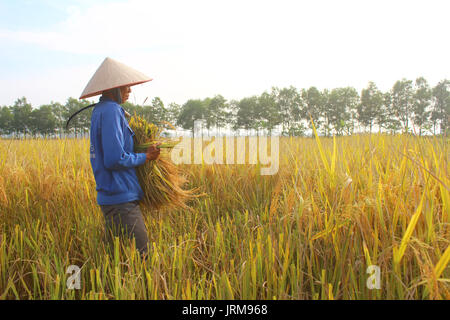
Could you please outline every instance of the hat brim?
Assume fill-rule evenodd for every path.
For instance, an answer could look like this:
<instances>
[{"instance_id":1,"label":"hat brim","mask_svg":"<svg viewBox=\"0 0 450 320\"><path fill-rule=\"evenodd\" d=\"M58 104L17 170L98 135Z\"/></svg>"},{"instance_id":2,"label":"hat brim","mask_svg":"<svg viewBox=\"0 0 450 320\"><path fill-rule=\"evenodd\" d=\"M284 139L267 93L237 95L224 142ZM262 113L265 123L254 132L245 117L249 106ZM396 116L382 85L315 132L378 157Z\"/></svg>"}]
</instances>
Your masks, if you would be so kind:
<instances>
[{"instance_id":1,"label":"hat brim","mask_svg":"<svg viewBox=\"0 0 450 320\"><path fill-rule=\"evenodd\" d=\"M154 80L152 79L148 79L150 80L145 80L132 83L128 84L121 85L109 88L106 88L99 91L83 95L78 99L84 99L95 96L101 94L105 91L126 86L133 86L148 82Z\"/></svg>"}]
</instances>

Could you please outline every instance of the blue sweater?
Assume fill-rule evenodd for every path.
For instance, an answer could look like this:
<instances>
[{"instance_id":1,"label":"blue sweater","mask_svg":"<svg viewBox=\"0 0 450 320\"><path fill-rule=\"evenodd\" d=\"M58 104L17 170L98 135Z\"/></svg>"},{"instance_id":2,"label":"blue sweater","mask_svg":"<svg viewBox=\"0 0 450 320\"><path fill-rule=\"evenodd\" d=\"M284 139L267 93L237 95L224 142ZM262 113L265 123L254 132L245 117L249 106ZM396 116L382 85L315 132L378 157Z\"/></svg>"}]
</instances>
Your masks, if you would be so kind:
<instances>
[{"instance_id":1,"label":"blue sweater","mask_svg":"<svg viewBox=\"0 0 450 320\"><path fill-rule=\"evenodd\" d=\"M96 182L97 198L98 205L109 205L123 203L142 199L143 193L137 178L135 167L146 163L146 153L133 153L134 144L133 139L134 132L129 126L124 114L123 108L113 100L101 97L99 102L94 108L91 119L90 142L90 160Z\"/></svg>"}]
</instances>

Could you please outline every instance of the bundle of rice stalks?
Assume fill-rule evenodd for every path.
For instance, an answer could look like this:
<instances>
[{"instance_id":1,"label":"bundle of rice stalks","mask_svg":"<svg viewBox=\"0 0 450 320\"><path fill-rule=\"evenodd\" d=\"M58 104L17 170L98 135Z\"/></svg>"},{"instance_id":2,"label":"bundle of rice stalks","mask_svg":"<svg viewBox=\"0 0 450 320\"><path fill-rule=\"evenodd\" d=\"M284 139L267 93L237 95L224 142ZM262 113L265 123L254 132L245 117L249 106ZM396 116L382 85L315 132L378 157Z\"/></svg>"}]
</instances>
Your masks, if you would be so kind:
<instances>
[{"instance_id":1,"label":"bundle of rice stalks","mask_svg":"<svg viewBox=\"0 0 450 320\"><path fill-rule=\"evenodd\" d=\"M197 189L188 190L182 189L187 180L185 174L172 162L169 155L162 151L157 160L148 161L143 165L138 167L136 171L144 196L141 203L146 206L152 209L159 209L165 207L173 209L177 208L190 209L186 204L187 201L200 196L195 193ZM154 124L148 122L143 118L135 114L130 120L129 124L135 134L134 138L135 152L145 152L150 145L160 142L159 148L163 148L170 151L179 141L164 139L161 135L162 129Z\"/></svg>"}]
</instances>

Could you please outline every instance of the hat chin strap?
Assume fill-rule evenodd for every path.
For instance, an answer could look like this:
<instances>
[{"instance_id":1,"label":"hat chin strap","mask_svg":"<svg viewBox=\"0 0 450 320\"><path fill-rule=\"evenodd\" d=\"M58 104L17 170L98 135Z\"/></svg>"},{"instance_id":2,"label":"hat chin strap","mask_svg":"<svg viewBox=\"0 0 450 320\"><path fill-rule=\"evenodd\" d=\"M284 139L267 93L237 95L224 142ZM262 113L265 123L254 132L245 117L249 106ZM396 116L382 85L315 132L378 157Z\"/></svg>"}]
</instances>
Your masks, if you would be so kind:
<instances>
[{"instance_id":1,"label":"hat chin strap","mask_svg":"<svg viewBox=\"0 0 450 320\"><path fill-rule=\"evenodd\" d=\"M113 90L113 94L117 103L120 104L122 104L122 97L121 93L120 88L116 88L114 89Z\"/></svg>"}]
</instances>

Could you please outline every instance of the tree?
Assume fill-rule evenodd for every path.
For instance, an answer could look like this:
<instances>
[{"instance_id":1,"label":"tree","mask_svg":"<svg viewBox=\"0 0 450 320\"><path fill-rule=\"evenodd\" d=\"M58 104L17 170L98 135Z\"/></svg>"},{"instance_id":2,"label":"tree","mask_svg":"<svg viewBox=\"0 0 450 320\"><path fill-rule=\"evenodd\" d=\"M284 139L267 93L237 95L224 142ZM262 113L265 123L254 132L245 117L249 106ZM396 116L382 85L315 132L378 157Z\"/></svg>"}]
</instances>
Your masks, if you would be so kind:
<instances>
[{"instance_id":1,"label":"tree","mask_svg":"<svg viewBox=\"0 0 450 320\"><path fill-rule=\"evenodd\" d=\"M193 135L194 133L194 120L202 120L206 119L206 109L204 104L202 100L195 100L191 99L186 102L182 107L177 120L177 123L181 125L184 129L188 130L192 130Z\"/></svg>"},{"instance_id":2,"label":"tree","mask_svg":"<svg viewBox=\"0 0 450 320\"><path fill-rule=\"evenodd\" d=\"M319 90L315 87L311 87L308 89L301 89L301 96L305 107L304 112L306 115L309 128L312 129L311 119L313 121L316 128L319 128L321 124L321 107L323 103L323 99L322 95Z\"/></svg>"},{"instance_id":3,"label":"tree","mask_svg":"<svg viewBox=\"0 0 450 320\"><path fill-rule=\"evenodd\" d=\"M330 92L328 89L324 89L321 93L321 98L319 107L320 113L324 120L322 124L323 130L323 132L327 138L330 135L331 129L332 106L330 102Z\"/></svg>"},{"instance_id":4,"label":"tree","mask_svg":"<svg viewBox=\"0 0 450 320\"><path fill-rule=\"evenodd\" d=\"M434 133L435 134L436 125L438 121L440 124L440 130L441 134L448 135L449 128L450 122L450 80L445 79L441 81L434 87L432 91L433 100L433 108L431 116L431 119L433 123Z\"/></svg>"},{"instance_id":5,"label":"tree","mask_svg":"<svg viewBox=\"0 0 450 320\"><path fill-rule=\"evenodd\" d=\"M380 133L383 128L386 129L390 129L389 119L390 121L390 119L388 115L391 109L391 103L392 105L390 92L385 92L387 93L382 93L382 99L381 97L382 102L378 110L375 115L374 124L375 124L379 127L379 131Z\"/></svg>"},{"instance_id":6,"label":"tree","mask_svg":"<svg viewBox=\"0 0 450 320\"><path fill-rule=\"evenodd\" d=\"M273 129L281 123L281 117L273 94L265 92L258 97L257 102L256 112L254 113L258 115L259 122L258 126L253 129L257 130L261 128L263 129L267 129L270 135Z\"/></svg>"},{"instance_id":7,"label":"tree","mask_svg":"<svg viewBox=\"0 0 450 320\"><path fill-rule=\"evenodd\" d=\"M173 125L175 126L180 124L177 122L181 111L181 107L179 104L175 103L170 103L167 110L167 121Z\"/></svg>"},{"instance_id":8,"label":"tree","mask_svg":"<svg viewBox=\"0 0 450 320\"><path fill-rule=\"evenodd\" d=\"M443 80L431 89L425 78L419 77L414 82L404 79L396 82L390 91L382 93L373 82L369 82L366 88L361 91L361 95L352 87L319 90L315 87L299 90L292 86L284 88L272 87L270 92L266 91L259 95L228 101L221 95L217 95L203 99L191 99L181 106L173 102L166 107L160 97L156 97L147 105L137 105L127 102L121 105L128 113L143 116L146 120L157 124L165 121L188 130L194 130L194 120L205 120L207 128L215 128L228 127L234 129L255 130L258 134L263 130L271 131L280 128L283 135L303 135L307 129L303 120L307 121L308 127L312 129L312 121L320 134L335 133L339 135L354 133L356 121L371 132L374 126L394 133L402 129L409 132L410 122L419 128L419 136L428 129L435 134L438 128L442 134L448 134L450 127L450 80ZM69 98L64 105L54 102L34 109L25 97L16 100L13 106L0 107L0 134L18 133L47 134L62 133L69 116L93 102ZM93 108L79 114L72 120L70 130L76 136L89 130Z\"/></svg>"},{"instance_id":9,"label":"tree","mask_svg":"<svg viewBox=\"0 0 450 320\"><path fill-rule=\"evenodd\" d=\"M234 125L234 129L243 129L248 130L254 128L259 128L258 105L258 96L253 96L251 97L244 98L235 104L235 109L236 119Z\"/></svg>"},{"instance_id":10,"label":"tree","mask_svg":"<svg viewBox=\"0 0 450 320\"><path fill-rule=\"evenodd\" d=\"M365 127L369 127L370 134L372 132L372 128L374 124L376 118L380 111L383 104L383 95L374 82L369 82L367 88L363 89L361 93L360 103L357 108L358 117L358 121Z\"/></svg>"},{"instance_id":11,"label":"tree","mask_svg":"<svg viewBox=\"0 0 450 320\"><path fill-rule=\"evenodd\" d=\"M86 132L90 129L90 122L92 114L92 108L84 111L80 113L75 117L71 120L70 124L69 131L73 131L76 138L78 133L82 134ZM68 119L73 114L84 107L89 106L90 102L86 100L80 100L70 97L67 101L64 106L65 114L65 118Z\"/></svg>"},{"instance_id":12,"label":"tree","mask_svg":"<svg viewBox=\"0 0 450 320\"><path fill-rule=\"evenodd\" d=\"M33 110L31 114L32 123L31 130L34 135L40 134L45 135L49 135L54 134L57 127L58 122L53 112L53 109L51 105L43 105L38 108Z\"/></svg>"},{"instance_id":13,"label":"tree","mask_svg":"<svg viewBox=\"0 0 450 320\"><path fill-rule=\"evenodd\" d=\"M13 114L10 107L6 106L2 107L0 107L0 134L9 134L13 132L14 131L13 126Z\"/></svg>"},{"instance_id":14,"label":"tree","mask_svg":"<svg viewBox=\"0 0 450 320\"><path fill-rule=\"evenodd\" d=\"M13 116L12 125L13 131L17 132L26 133L31 133L31 125L32 127L31 118L32 106L28 103L27 98L24 97L17 99L12 107L12 112Z\"/></svg>"},{"instance_id":15,"label":"tree","mask_svg":"<svg viewBox=\"0 0 450 320\"><path fill-rule=\"evenodd\" d=\"M395 112L396 116L401 123L403 127L405 132L409 132L409 121L411 117L412 109L413 96L414 94L411 80L402 79L401 81L397 81L394 85L391 91L392 103L392 107Z\"/></svg>"},{"instance_id":16,"label":"tree","mask_svg":"<svg viewBox=\"0 0 450 320\"><path fill-rule=\"evenodd\" d=\"M345 99L347 107L347 113L348 111L350 117L348 121L345 123L345 129L348 135L353 134L353 133L355 129L355 124L357 120L357 108L360 101L360 97L358 93L355 89L351 87L347 87L345 91Z\"/></svg>"},{"instance_id":17,"label":"tree","mask_svg":"<svg viewBox=\"0 0 450 320\"><path fill-rule=\"evenodd\" d=\"M275 87L272 88L271 94L278 110L282 127L282 134L290 134L296 131L296 129L303 128L299 124L303 116L305 118L304 109L302 108L302 104L301 93L297 89L292 86L288 88L282 88L282 89Z\"/></svg>"},{"instance_id":18,"label":"tree","mask_svg":"<svg viewBox=\"0 0 450 320\"><path fill-rule=\"evenodd\" d=\"M330 123L334 128L338 135L342 135L344 130L350 121L352 116L352 110L356 109L359 100L359 96L356 90L350 87L342 88L333 89L330 94L328 101L330 108L329 112L330 116Z\"/></svg>"},{"instance_id":19,"label":"tree","mask_svg":"<svg viewBox=\"0 0 450 320\"><path fill-rule=\"evenodd\" d=\"M52 115L55 117L57 131L61 138L64 132L66 123L68 119L67 118L65 107L61 104L57 102L52 101L48 106L50 107Z\"/></svg>"},{"instance_id":20,"label":"tree","mask_svg":"<svg viewBox=\"0 0 450 320\"><path fill-rule=\"evenodd\" d=\"M167 121L167 111L161 98L157 97L155 97L152 101L152 109L154 113L154 116L157 122Z\"/></svg>"},{"instance_id":21,"label":"tree","mask_svg":"<svg viewBox=\"0 0 450 320\"><path fill-rule=\"evenodd\" d=\"M418 77L415 82L415 89L413 97L413 111L414 117L413 115L414 124L419 126L419 134L421 137L423 128L426 127L429 122L429 118L431 113L428 109L430 105L432 92L427 82L423 77Z\"/></svg>"},{"instance_id":22,"label":"tree","mask_svg":"<svg viewBox=\"0 0 450 320\"><path fill-rule=\"evenodd\" d=\"M378 125L389 130L393 134L400 130L402 126L401 122L397 119L396 112L392 107L392 97L390 92L383 93L383 105L381 110L376 117Z\"/></svg>"},{"instance_id":23,"label":"tree","mask_svg":"<svg viewBox=\"0 0 450 320\"><path fill-rule=\"evenodd\" d=\"M212 127L219 128L226 124L227 116L227 107L228 109L227 101L222 95L217 95L210 99L205 99L205 103L207 110L207 120L206 118L208 128Z\"/></svg>"}]
</instances>

